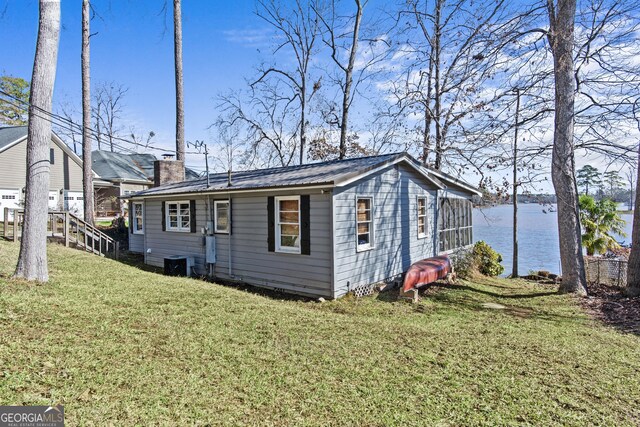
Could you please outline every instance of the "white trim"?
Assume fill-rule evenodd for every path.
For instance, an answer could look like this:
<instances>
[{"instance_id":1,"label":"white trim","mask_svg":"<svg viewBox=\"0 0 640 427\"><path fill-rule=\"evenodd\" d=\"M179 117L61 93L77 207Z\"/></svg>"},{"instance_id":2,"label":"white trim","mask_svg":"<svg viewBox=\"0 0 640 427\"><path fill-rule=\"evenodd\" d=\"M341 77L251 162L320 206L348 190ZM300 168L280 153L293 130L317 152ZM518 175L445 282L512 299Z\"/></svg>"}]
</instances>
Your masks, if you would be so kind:
<instances>
[{"instance_id":1,"label":"white trim","mask_svg":"<svg viewBox=\"0 0 640 427\"><path fill-rule=\"evenodd\" d=\"M356 195L355 202L355 230L356 248L356 252L363 252L375 249L374 226L374 197L369 195ZM358 220L358 201L361 199L365 199L370 200L369 213L370 211L370 218L368 222L369 226L369 242L366 244L359 244L358 237L358 224L360 223ZM366 221L362 222L366 224Z\"/></svg>"},{"instance_id":2,"label":"white trim","mask_svg":"<svg viewBox=\"0 0 640 427\"><path fill-rule=\"evenodd\" d=\"M300 254L301 252L301 211L300 198L299 194L294 196L274 196L275 212L275 238L276 240L275 251L283 253ZM298 238L297 240L298 246L296 247L281 246L281 234L280 211L280 201L285 201L287 200L296 200L298 204ZM296 225L292 223L282 223L285 224Z\"/></svg>"},{"instance_id":3,"label":"white trim","mask_svg":"<svg viewBox=\"0 0 640 427\"><path fill-rule=\"evenodd\" d=\"M481 196L484 194L478 189L469 184L450 176L445 175L441 172L430 169L427 169L429 173L433 174L433 175L442 180L450 183L476 195Z\"/></svg>"},{"instance_id":4,"label":"white trim","mask_svg":"<svg viewBox=\"0 0 640 427\"><path fill-rule=\"evenodd\" d=\"M141 235L144 234L144 230L145 226L144 221L144 203L142 202L133 202L131 205L132 214L131 217L132 222L133 220L132 229L132 233L137 235ZM141 229L137 230L136 227L136 213L135 209L136 205L140 205L141 209L141 215L142 225Z\"/></svg>"},{"instance_id":5,"label":"white trim","mask_svg":"<svg viewBox=\"0 0 640 427\"><path fill-rule=\"evenodd\" d=\"M413 169L436 187L436 188L440 189L444 188L440 184L435 181L426 173L420 168L413 163L406 155L402 155L397 158L393 161L387 162L379 166L341 181L335 183L335 187L343 187L362 179L370 175L374 174L391 166L399 163L404 161Z\"/></svg>"},{"instance_id":6,"label":"white trim","mask_svg":"<svg viewBox=\"0 0 640 427\"><path fill-rule=\"evenodd\" d=\"M229 234L230 216L230 205L229 200L214 200L214 233L223 234ZM223 230L218 229L218 204L223 204L227 205L227 228Z\"/></svg>"},{"instance_id":7,"label":"white trim","mask_svg":"<svg viewBox=\"0 0 640 427\"><path fill-rule=\"evenodd\" d=\"M191 232L191 223L192 219L191 217L190 200L180 200L178 201L165 201L165 230L169 232ZM180 225L182 216L179 212L179 204L187 204L189 207L189 227L183 227ZM178 205L177 210L177 217L178 227L171 227L170 222L169 213L170 205L174 204Z\"/></svg>"},{"instance_id":8,"label":"white trim","mask_svg":"<svg viewBox=\"0 0 640 427\"><path fill-rule=\"evenodd\" d=\"M418 195L416 198L416 203L417 221L416 225L417 229L417 238L422 239L427 238L428 234L427 232L428 220L427 222L428 214L428 210L427 206L428 198L427 196L422 196ZM424 231L422 234L420 231L420 219L422 216L424 219ZM420 201L424 199L424 214L420 215Z\"/></svg>"}]
</instances>

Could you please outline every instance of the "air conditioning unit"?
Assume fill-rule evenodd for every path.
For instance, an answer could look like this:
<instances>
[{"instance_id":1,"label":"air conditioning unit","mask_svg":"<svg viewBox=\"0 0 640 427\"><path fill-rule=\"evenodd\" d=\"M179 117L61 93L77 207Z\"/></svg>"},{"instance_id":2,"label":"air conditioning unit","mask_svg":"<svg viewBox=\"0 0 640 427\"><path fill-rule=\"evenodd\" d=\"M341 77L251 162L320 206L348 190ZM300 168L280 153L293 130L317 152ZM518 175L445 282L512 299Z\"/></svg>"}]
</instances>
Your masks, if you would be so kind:
<instances>
[{"instance_id":1,"label":"air conditioning unit","mask_svg":"<svg viewBox=\"0 0 640 427\"><path fill-rule=\"evenodd\" d=\"M188 276L188 277L192 275L192 267L194 266L194 262L193 257L191 257L180 255L172 255L164 258L164 274L171 276Z\"/></svg>"}]
</instances>

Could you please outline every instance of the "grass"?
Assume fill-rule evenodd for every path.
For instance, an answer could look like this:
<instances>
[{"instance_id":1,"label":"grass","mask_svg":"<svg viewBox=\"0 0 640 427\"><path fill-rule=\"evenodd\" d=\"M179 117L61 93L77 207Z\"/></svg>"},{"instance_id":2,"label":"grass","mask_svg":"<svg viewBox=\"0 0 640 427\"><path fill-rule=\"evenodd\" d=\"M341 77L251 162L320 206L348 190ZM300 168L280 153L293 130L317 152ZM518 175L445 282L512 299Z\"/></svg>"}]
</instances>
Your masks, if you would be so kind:
<instances>
[{"instance_id":1,"label":"grass","mask_svg":"<svg viewBox=\"0 0 640 427\"><path fill-rule=\"evenodd\" d=\"M5 405L64 403L68 425L372 425L637 425L640 421L640 338L599 325L583 313L574 299L522 281L486 279L438 291L414 305L397 301L389 292L361 299L348 298L322 303L269 297L192 279L167 277L62 247L49 245L50 284L35 285L9 279L17 257L18 245L0 241L0 383L0 402ZM504 310L482 308L488 302L503 304Z\"/></svg>"}]
</instances>

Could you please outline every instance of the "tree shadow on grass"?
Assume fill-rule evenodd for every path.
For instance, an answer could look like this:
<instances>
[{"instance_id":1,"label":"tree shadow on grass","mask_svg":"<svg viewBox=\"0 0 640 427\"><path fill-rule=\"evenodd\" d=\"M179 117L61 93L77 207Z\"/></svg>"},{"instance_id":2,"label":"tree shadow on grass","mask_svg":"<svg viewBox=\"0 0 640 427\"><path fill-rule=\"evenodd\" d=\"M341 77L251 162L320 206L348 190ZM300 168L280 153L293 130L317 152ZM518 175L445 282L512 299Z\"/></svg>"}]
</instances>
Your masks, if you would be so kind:
<instances>
[{"instance_id":1,"label":"tree shadow on grass","mask_svg":"<svg viewBox=\"0 0 640 427\"><path fill-rule=\"evenodd\" d=\"M514 294L493 292L462 284L451 285L438 282L420 288L419 293L421 300L434 302L444 307L465 311L471 311L481 313L495 312L497 315L504 314L520 318L534 318L557 322L580 322L584 320L573 315L566 315L539 308L508 303L503 300L526 300L560 294L556 291L533 292ZM377 300L384 302L398 302L407 300L399 296L399 290L395 289L377 295ZM483 296L488 296L502 301L498 304L493 303L489 300L484 300ZM425 310L422 304L415 304L417 313ZM517 288L507 288L516 292ZM491 287L494 285L486 285Z\"/></svg>"}]
</instances>

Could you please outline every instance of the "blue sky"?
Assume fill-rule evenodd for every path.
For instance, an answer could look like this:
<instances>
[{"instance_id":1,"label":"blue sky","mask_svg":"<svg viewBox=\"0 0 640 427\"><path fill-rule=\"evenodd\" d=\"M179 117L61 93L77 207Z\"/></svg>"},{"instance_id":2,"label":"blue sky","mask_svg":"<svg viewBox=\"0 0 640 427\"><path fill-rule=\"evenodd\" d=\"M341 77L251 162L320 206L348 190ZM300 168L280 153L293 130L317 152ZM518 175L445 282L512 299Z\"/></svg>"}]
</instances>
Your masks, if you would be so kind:
<instances>
[{"instance_id":1,"label":"blue sky","mask_svg":"<svg viewBox=\"0 0 640 427\"><path fill-rule=\"evenodd\" d=\"M164 1L103 0L92 2L99 14L91 23L92 33L98 32L91 40L91 82L114 81L129 88L125 103L128 120L142 132L153 130L156 134L153 145L170 148L174 145L175 114L172 9L172 1L168 0L166 19L162 9ZM255 4L253 0L228 1L183 1L183 49L186 125L186 140L206 139L211 138L206 127L214 121L216 114L214 97L220 92L240 87L264 54L268 54L268 29L253 12ZM3 47L0 51L0 73L30 79L34 55L38 21L38 2L34 0L0 0L0 39ZM54 103L66 100L80 106L80 82L81 2L77 1L62 1L62 25ZM201 159L187 159L199 164Z\"/></svg>"}]
</instances>

